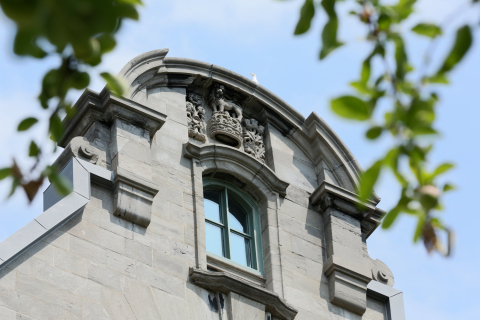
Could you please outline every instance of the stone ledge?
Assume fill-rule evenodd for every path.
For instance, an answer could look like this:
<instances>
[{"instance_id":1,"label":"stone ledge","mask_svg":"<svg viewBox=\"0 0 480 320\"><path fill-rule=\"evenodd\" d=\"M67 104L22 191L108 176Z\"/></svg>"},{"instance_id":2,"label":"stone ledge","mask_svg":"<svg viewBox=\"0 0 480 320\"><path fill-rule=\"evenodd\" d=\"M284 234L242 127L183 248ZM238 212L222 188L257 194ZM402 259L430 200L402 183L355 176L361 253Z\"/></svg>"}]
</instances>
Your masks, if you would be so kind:
<instances>
[{"instance_id":1,"label":"stone ledge","mask_svg":"<svg viewBox=\"0 0 480 320\"><path fill-rule=\"evenodd\" d=\"M102 123L108 123L117 118L122 119L139 127L147 129L152 137L166 121L166 114L157 111L131 100L115 95L105 88L99 93L86 89L75 105L77 112L75 116L71 119L64 121L65 129L64 135L57 145L65 148L73 138L79 136L83 136L93 122L98 121Z\"/></svg>"},{"instance_id":2,"label":"stone ledge","mask_svg":"<svg viewBox=\"0 0 480 320\"><path fill-rule=\"evenodd\" d=\"M360 202L356 194L340 187L324 181L313 192L310 197L310 201L312 205L318 205L323 213L328 207L334 207L360 220L362 227L362 231L365 232L367 238L370 236L380 223L385 212L375 206L377 202L373 200L369 200L364 205ZM363 206L362 211L358 208Z\"/></svg>"},{"instance_id":3,"label":"stone ledge","mask_svg":"<svg viewBox=\"0 0 480 320\"><path fill-rule=\"evenodd\" d=\"M226 258L222 259L219 258L207 253L207 266L215 270L223 272L230 272L255 284L264 287L266 280L262 275L262 274L257 271L253 269L249 270L245 267L243 267L236 265Z\"/></svg>"},{"instance_id":4,"label":"stone ledge","mask_svg":"<svg viewBox=\"0 0 480 320\"><path fill-rule=\"evenodd\" d=\"M273 316L283 320L289 320L294 319L298 311L293 307L288 304L275 293L251 283L248 281L225 272L220 272L208 271L194 268L190 268L190 281L196 285L214 291L218 291L227 294L230 292L234 292L264 304L266 312L270 312Z\"/></svg>"},{"instance_id":5,"label":"stone ledge","mask_svg":"<svg viewBox=\"0 0 480 320\"><path fill-rule=\"evenodd\" d=\"M205 160L210 159L214 160L216 164L221 161L236 165L250 172L251 172L253 179L261 179L269 186L272 191L276 192L281 196L286 197L286 190L289 185L289 183L282 180L265 164L251 156L235 148L229 146L218 144L205 144L200 146L187 141L183 146L183 153L186 158L192 158L200 160Z\"/></svg>"}]
</instances>

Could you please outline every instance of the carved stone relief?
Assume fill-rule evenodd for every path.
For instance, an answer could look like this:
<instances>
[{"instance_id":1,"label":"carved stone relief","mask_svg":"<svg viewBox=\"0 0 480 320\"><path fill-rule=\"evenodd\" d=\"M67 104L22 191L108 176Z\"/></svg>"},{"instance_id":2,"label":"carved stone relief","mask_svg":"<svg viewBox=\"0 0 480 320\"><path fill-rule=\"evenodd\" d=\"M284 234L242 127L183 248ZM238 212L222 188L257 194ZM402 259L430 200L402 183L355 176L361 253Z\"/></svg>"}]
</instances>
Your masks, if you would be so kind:
<instances>
[{"instance_id":1,"label":"carved stone relief","mask_svg":"<svg viewBox=\"0 0 480 320\"><path fill-rule=\"evenodd\" d=\"M234 102L225 97L226 88L222 85L216 84L210 93L209 98L209 103L213 111L212 117L209 121L208 126L209 131L212 138L234 147L240 148L243 140L242 135L242 128L241 124L242 116L242 110L240 106Z\"/></svg>"},{"instance_id":2,"label":"carved stone relief","mask_svg":"<svg viewBox=\"0 0 480 320\"><path fill-rule=\"evenodd\" d=\"M206 131L205 114L205 110L203 107L202 99L199 95L192 93L187 93L187 99L186 106L188 125L188 130L189 136L199 141L204 142L206 141Z\"/></svg>"},{"instance_id":3,"label":"carved stone relief","mask_svg":"<svg viewBox=\"0 0 480 320\"><path fill-rule=\"evenodd\" d=\"M263 140L264 127L258 124L258 121L254 119L244 119L245 126L243 132L243 138L244 150L245 152L263 163L265 162L265 146Z\"/></svg>"}]
</instances>

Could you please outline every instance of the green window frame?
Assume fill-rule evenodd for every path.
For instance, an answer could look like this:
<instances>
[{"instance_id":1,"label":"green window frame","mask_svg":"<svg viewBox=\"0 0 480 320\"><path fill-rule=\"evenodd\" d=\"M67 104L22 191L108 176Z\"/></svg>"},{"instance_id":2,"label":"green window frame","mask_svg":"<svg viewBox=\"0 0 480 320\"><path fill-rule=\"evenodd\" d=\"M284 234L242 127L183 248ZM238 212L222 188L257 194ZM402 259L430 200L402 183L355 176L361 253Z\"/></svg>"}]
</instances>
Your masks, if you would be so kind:
<instances>
[{"instance_id":1,"label":"green window frame","mask_svg":"<svg viewBox=\"0 0 480 320\"><path fill-rule=\"evenodd\" d=\"M205 224L207 252L218 259L226 260L238 266L255 270L264 275L263 266L260 223L259 212L258 207L248 194L236 187L219 180L213 179L204 179L204 192ZM245 255L244 259L242 259L242 255Z\"/></svg>"}]
</instances>

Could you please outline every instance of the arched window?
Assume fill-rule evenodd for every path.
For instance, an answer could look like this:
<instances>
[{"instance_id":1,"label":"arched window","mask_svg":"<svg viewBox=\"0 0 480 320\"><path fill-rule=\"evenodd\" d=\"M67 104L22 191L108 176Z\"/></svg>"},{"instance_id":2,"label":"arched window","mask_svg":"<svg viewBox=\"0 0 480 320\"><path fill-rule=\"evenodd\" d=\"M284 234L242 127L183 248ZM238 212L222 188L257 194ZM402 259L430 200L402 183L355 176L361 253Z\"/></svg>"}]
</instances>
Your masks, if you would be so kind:
<instances>
[{"instance_id":1,"label":"arched window","mask_svg":"<svg viewBox=\"0 0 480 320\"><path fill-rule=\"evenodd\" d=\"M242 266L251 268L263 273L261 254L260 224L257 205L251 199L247 194L235 187L217 180L211 179L204 182L204 204L205 214L206 248L207 252L219 258L228 259L234 263Z\"/></svg>"}]
</instances>

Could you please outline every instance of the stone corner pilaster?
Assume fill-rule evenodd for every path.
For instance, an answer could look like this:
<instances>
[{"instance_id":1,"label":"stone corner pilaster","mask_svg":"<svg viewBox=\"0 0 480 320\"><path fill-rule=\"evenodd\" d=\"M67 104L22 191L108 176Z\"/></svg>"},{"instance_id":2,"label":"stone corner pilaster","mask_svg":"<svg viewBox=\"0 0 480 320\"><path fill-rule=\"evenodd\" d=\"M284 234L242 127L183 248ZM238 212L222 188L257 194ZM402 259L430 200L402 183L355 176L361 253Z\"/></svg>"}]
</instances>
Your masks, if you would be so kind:
<instances>
[{"instance_id":1,"label":"stone corner pilaster","mask_svg":"<svg viewBox=\"0 0 480 320\"><path fill-rule=\"evenodd\" d=\"M330 303L362 316L366 312L367 286L372 279L371 263L364 255L364 240L365 234L374 230L365 230L365 226L369 226L365 221L377 226L375 222L370 221L370 218L376 210L375 203L371 201L361 207L356 195L349 191L324 181L312 194L310 198L312 205L316 206L322 214L324 222L326 260L323 271L328 280Z\"/></svg>"}]
</instances>

